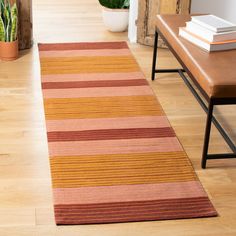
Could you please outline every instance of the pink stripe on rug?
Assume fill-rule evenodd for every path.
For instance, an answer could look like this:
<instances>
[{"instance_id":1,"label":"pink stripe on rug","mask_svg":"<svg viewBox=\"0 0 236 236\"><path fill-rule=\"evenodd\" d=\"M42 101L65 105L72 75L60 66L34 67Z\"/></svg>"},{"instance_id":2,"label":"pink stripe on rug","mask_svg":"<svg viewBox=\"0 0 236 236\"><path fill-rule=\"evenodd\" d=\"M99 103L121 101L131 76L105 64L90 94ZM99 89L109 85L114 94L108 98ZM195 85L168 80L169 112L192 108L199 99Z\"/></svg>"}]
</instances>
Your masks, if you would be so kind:
<instances>
[{"instance_id":1,"label":"pink stripe on rug","mask_svg":"<svg viewBox=\"0 0 236 236\"><path fill-rule=\"evenodd\" d=\"M94 73L86 74L82 73L78 74L58 74L46 75L42 75L42 82L57 82L76 81L88 81L107 80L109 81L114 80L122 80L139 79L143 79L145 78L142 72L138 71L140 72L121 73Z\"/></svg>"},{"instance_id":2,"label":"pink stripe on rug","mask_svg":"<svg viewBox=\"0 0 236 236\"><path fill-rule=\"evenodd\" d=\"M150 184L128 185L107 186L93 187L67 188L59 188L53 189L54 199L55 204L93 204L111 202L118 202L147 201L169 199L190 198L203 197L207 197L207 195L203 189L199 181L190 181L188 182L178 182L170 183Z\"/></svg>"},{"instance_id":3,"label":"pink stripe on rug","mask_svg":"<svg viewBox=\"0 0 236 236\"><path fill-rule=\"evenodd\" d=\"M48 120L46 121L47 129L48 132L59 131L57 130L63 131L86 130L108 129L123 128L153 128L170 127L170 125L166 117L164 116L149 116L144 117L129 117L113 118L81 119L58 120Z\"/></svg>"},{"instance_id":4,"label":"pink stripe on rug","mask_svg":"<svg viewBox=\"0 0 236 236\"><path fill-rule=\"evenodd\" d=\"M148 86L132 86L127 87L107 87L89 88L85 88L65 89L45 89L43 90L43 94L44 98L71 98L92 97L106 97L131 96L148 95L152 95L152 91L150 87Z\"/></svg>"},{"instance_id":5,"label":"pink stripe on rug","mask_svg":"<svg viewBox=\"0 0 236 236\"><path fill-rule=\"evenodd\" d=\"M167 138L163 138L141 139L135 139L113 140L86 141L61 142L52 142L48 143L49 147L49 153L51 157L56 156L66 156L78 155L78 150L80 150L80 155L89 155L112 154L137 153L163 152L182 151L183 149L176 137L169 137Z\"/></svg>"},{"instance_id":6,"label":"pink stripe on rug","mask_svg":"<svg viewBox=\"0 0 236 236\"><path fill-rule=\"evenodd\" d=\"M40 56L41 58L48 57L46 58L53 57L65 57L88 56L115 56L124 56L131 55L130 51L127 49L102 49L98 50L76 50L58 51L40 51Z\"/></svg>"}]
</instances>

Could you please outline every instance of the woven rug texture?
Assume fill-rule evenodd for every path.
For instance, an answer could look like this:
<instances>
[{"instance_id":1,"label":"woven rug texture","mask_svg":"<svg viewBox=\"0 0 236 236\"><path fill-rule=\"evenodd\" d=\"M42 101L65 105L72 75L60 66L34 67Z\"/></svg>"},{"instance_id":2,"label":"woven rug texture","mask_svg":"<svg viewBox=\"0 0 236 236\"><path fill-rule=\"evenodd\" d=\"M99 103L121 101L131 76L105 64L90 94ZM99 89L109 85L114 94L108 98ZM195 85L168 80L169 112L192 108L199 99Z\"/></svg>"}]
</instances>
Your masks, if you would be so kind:
<instances>
[{"instance_id":1,"label":"woven rug texture","mask_svg":"<svg viewBox=\"0 0 236 236\"><path fill-rule=\"evenodd\" d=\"M207 195L197 177L189 160L157 99L125 42L101 42L99 43L83 43L39 44L39 49L41 68L42 85L50 161L55 215L56 224L82 224L162 220L216 216L217 214Z\"/></svg>"}]
</instances>

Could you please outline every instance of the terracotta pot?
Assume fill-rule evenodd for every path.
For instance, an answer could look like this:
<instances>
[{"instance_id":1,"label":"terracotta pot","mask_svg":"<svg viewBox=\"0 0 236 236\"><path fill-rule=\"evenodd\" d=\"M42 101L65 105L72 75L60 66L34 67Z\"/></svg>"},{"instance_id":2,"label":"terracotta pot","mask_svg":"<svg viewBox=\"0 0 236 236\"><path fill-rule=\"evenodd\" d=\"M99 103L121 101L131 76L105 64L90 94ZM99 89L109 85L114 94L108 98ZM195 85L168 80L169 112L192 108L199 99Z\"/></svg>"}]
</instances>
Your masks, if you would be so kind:
<instances>
[{"instance_id":1,"label":"terracotta pot","mask_svg":"<svg viewBox=\"0 0 236 236\"><path fill-rule=\"evenodd\" d=\"M111 9L103 7L103 20L106 27L107 27L109 31L114 32L121 32L126 31L128 27L129 15L129 9Z\"/></svg>"},{"instance_id":2,"label":"terracotta pot","mask_svg":"<svg viewBox=\"0 0 236 236\"><path fill-rule=\"evenodd\" d=\"M18 40L11 42L0 42L0 56L1 60L5 61L9 61L14 60L18 58Z\"/></svg>"}]
</instances>

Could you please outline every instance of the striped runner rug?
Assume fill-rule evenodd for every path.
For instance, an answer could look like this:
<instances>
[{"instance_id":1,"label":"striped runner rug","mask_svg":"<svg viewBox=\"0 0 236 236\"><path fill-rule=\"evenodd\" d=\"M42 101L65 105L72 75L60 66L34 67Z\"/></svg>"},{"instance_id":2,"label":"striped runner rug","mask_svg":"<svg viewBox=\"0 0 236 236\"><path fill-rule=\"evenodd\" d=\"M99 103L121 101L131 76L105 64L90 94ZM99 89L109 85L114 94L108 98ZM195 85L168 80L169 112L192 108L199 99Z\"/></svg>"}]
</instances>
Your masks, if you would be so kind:
<instances>
[{"instance_id":1,"label":"striped runner rug","mask_svg":"<svg viewBox=\"0 0 236 236\"><path fill-rule=\"evenodd\" d=\"M189 160L167 119L160 104L154 94L125 42L103 42L95 43L39 44L43 93L51 171L56 224L83 224L175 219L216 216L217 214L195 173Z\"/></svg>"}]
</instances>

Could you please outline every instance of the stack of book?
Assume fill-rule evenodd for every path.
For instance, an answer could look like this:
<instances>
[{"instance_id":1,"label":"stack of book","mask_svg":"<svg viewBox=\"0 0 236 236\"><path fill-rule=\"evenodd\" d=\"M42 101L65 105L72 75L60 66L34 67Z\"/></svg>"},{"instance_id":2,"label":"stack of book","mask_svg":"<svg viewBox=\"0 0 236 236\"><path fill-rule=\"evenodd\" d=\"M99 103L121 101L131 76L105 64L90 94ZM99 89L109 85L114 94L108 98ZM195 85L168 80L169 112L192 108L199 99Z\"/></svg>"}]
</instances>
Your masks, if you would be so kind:
<instances>
[{"instance_id":1,"label":"stack of book","mask_svg":"<svg viewBox=\"0 0 236 236\"><path fill-rule=\"evenodd\" d=\"M236 49L236 24L234 24L218 17L213 15L202 15L200 16L192 16L191 21L186 22L186 27L181 27L179 30L179 35L194 44L208 51L218 51L225 50Z\"/></svg>"}]
</instances>

